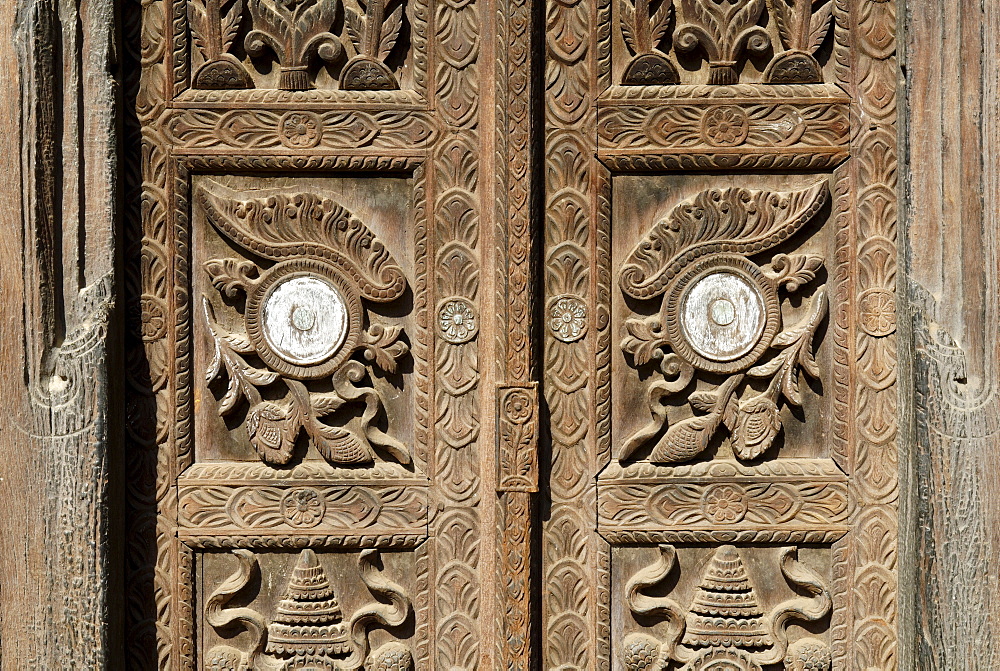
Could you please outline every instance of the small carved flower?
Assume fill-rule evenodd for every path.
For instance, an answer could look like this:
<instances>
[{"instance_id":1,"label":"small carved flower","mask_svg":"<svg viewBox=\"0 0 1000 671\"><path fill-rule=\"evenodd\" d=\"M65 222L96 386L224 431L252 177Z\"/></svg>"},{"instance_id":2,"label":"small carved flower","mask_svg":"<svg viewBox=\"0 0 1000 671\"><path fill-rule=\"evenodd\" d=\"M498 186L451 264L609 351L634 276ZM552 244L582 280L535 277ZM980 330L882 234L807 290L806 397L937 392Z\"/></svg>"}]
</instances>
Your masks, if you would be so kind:
<instances>
[{"instance_id":1,"label":"small carved flower","mask_svg":"<svg viewBox=\"0 0 1000 671\"><path fill-rule=\"evenodd\" d=\"M863 330L868 334L874 337L883 337L895 332L896 321L895 298L891 292L882 288L870 289L863 294L860 300L860 323Z\"/></svg>"},{"instance_id":2,"label":"small carved flower","mask_svg":"<svg viewBox=\"0 0 1000 671\"><path fill-rule=\"evenodd\" d=\"M702 507L705 514L717 523L734 523L742 520L748 509L748 504L745 493L742 489L734 485L725 484L712 487L707 490L702 499Z\"/></svg>"},{"instance_id":3,"label":"small carved flower","mask_svg":"<svg viewBox=\"0 0 1000 671\"><path fill-rule=\"evenodd\" d=\"M829 671L832 663L832 655L829 646L821 640L813 638L805 638L796 641L789 646L784 662L785 668L791 671Z\"/></svg>"},{"instance_id":4,"label":"small carved flower","mask_svg":"<svg viewBox=\"0 0 1000 671\"><path fill-rule=\"evenodd\" d=\"M745 460L753 459L764 453L770 446L782 427L777 406L769 397L763 395L753 397L745 404L741 403L737 413L734 448L738 457Z\"/></svg>"},{"instance_id":5,"label":"small carved flower","mask_svg":"<svg viewBox=\"0 0 1000 671\"><path fill-rule=\"evenodd\" d=\"M659 652L659 645L657 641L648 635L638 634L632 634L625 638L622 651L622 656L625 668L629 671L653 671L658 668Z\"/></svg>"},{"instance_id":6,"label":"small carved flower","mask_svg":"<svg viewBox=\"0 0 1000 671\"><path fill-rule=\"evenodd\" d=\"M408 648L397 642L392 642L384 645L373 653L366 667L374 671L412 671L413 667L412 655Z\"/></svg>"},{"instance_id":7,"label":"small carved flower","mask_svg":"<svg viewBox=\"0 0 1000 671\"><path fill-rule=\"evenodd\" d=\"M702 125L703 136L708 143L717 146L731 147L741 145L749 135L749 121L745 113L740 108L728 106L710 109L703 118Z\"/></svg>"},{"instance_id":8,"label":"small carved flower","mask_svg":"<svg viewBox=\"0 0 1000 671\"><path fill-rule=\"evenodd\" d=\"M587 310L584 301L576 296L563 296L556 299L549 310L550 327L556 339L567 343L576 341L583 337L586 327Z\"/></svg>"},{"instance_id":9,"label":"small carved flower","mask_svg":"<svg viewBox=\"0 0 1000 671\"><path fill-rule=\"evenodd\" d=\"M458 297L445 301L439 309L438 318L441 337L448 342L455 344L460 344L470 341L476 334L478 330L477 322L473 306L469 300Z\"/></svg>"},{"instance_id":10,"label":"small carved flower","mask_svg":"<svg viewBox=\"0 0 1000 671\"><path fill-rule=\"evenodd\" d=\"M321 120L315 114L303 112L293 112L285 116L280 122L280 138L283 145L292 148L310 148L316 146L319 142L322 132Z\"/></svg>"},{"instance_id":11,"label":"small carved flower","mask_svg":"<svg viewBox=\"0 0 1000 671\"><path fill-rule=\"evenodd\" d=\"M133 301L130 307L130 319L133 332L145 342L152 342L164 336L166 331L166 321L165 312L161 303L156 297L144 294L137 301Z\"/></svg>"},{"instance_id":12,"label":"small carved flower","mask_svg":"<svg viewBox=\"0 0 1000 671\"><path fill-rule=\"evenodd\" d=\"M288 411L272 403L263 402L252 407L247 416L246 427L251 443L259 455L265 462L275 464L286 464L291 458L293 450L293 434Z\"/></svg>"},{"instance_id":13,"label":"small carved flower","mask_svg":"<svg viewBox=\"0 0 1000 671\"><path fill-rule=\"evenodd\" d=\"M281 511L287 522L293 526L306 527L316 526L324 517L326 510L326 505L323 495L317 490L313 488L298 488L287 492L281 503Z\"/></svg>"},{"instance_id":14,"label":"small carved flower","mask_svg":"<svg viewBox=\"0 0 1000 671\"><path fill-rule=\"evenodd\" d=\"M523 423L529 419L532 415L534 410L532 400L527 392L520 390L515 390L507 395L504 404L504 412L507 418L513 423L518 424Z\"/></svg>"}]
</instances>

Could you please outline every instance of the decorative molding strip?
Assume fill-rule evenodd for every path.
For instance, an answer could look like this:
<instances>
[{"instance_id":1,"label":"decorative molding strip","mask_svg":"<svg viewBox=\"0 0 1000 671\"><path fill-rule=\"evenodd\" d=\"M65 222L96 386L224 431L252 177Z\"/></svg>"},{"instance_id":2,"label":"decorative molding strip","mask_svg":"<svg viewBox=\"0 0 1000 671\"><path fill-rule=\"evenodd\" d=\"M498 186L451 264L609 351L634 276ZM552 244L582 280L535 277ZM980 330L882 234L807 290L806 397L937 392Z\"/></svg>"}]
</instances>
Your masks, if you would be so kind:
<instances>
[{"instance_id":1,"label":"decorative molding strip","mask_svg":"<svg viewBox=\"0 0 1000 671\"><path fill-rule=\"evenodd\" d=\"M249 536L241 534L233 535L214 533L209 535L195 534L182 534L180 539L186 551L247 548L273 550L282 550L312 548L351 550L367 548L394 549L416 549L427 539L427 532L407 533L377 532L347 536L338 533L334 535L290 535L286 532L270 536L263 535Z\"/></svg>"},{"instance_id":2,"label":"decorative molding strip","mask_svg":"<svg viewBox=\"0 0 1000 671\"><path fill-rule=\"evenodd\" d=\"M170 111L162 120L163 132L179 154L224 150L298 152L313 153L330 150L347 150L364 148L368 151L382 149L402 149L415 150L428 146L437 135L432 117L428 112L395 109L367 110L312 111L297 108L279 109L233 109L190 108Z\"/></svg>"},{"instance_id":3,"label":"decorative molding strip","mask_svg":"<svg viewBox=\"0 0 1000 671\"><path fill-rule=\"evenodd\" d=\"M539 428L537 384L520 386L506 386L497 388L497 442L498 492L521 492L532 493L538 491L538 457L537 453Z\"/></svg>"},{"instance_id":4,"label":"decorative molding strip","mask_svg":"<svg viewBox=\"0 0 1000 671\"><path fill-rule=\"evenodd\" d=\"M666 543L687 544L757 543L780 544L796 544L805 543L827 545L840 541L848 533L848 529L819 530L775 528L777 529L711 530L630 530L601 532L602 537L613 546L653 545Z\"/></svg>"}]
</instances>

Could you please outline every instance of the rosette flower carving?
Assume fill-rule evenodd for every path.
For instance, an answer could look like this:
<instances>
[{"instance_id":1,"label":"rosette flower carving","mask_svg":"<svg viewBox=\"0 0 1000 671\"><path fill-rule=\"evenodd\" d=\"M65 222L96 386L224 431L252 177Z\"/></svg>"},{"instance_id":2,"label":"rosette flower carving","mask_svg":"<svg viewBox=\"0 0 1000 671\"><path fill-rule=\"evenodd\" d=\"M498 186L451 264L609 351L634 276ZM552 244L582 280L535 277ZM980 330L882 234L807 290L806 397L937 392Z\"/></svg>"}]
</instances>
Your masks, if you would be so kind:
<instances>
[{"instance_id":1,"label":"rosette flower carving","mask_svg":"<svg viewBox=\"0 0 1000 671\"><path fill-rule=\"evenodd\" d=\"M366 320L362 302L388 303L401 296L407 284L398 265L369 229L338 203L309 193L278 193L259 198L242 199L218 185L199 188L195 194L212 225L225 237L251 255L274 263L263 270L250 260L210 259L203 267L221 295L233 299L244 293L242 308L245 334L225 328L216 318L212 299L202 296L203 315L215 350L205 375L209 383L224 376L228 384L217 408L221 415L229 415L245 400L249 407L245 422L248 440L261 459L272 464L288 464L293 458L297 439L304 433L320 455L333 464L351 465L372 463L380 450L402 464L411 463L408 448L378 427L384 412L383 398L370 379L376 367L391 374L409 351L401 326Z\"/></svg>"},{"instance_id":2,"label":"rosette flower carving","mask_svg":"<svg viewBox=\"0 0 1000 671\"><path fill-rule=\"evenodd\" d=\"M648 300L663 296L659 315L626 320L621 348L638 368L657 361L663 378L653 380L647 388L651 422L624 441L617 456L624 461L659 435L648 457L653 462L677 463L690 460L706 450L721 426L728 430L736 456L747 461L761 457L769 449L782 429L779 401L801 406L799 370L815 378L820 374L813 353L813 339L828 309L825 288L816 288L808 317L783 331L782 293L791 294L815 281L824 264L821 256L776 254L763 268L750 259L794 235L815 217L828 198L828 186L824 180L799 191L777 192L732 188L706 190L675 206L665 219L657 223L626 259L619 278L622 290L633 299ZM728 376L714 390L702 389L688 395L692 416L670 422L671 405L663 400L686 389L698 371ZM757 380L768 380L764 391Z\"/></svg>"}]
</instances>

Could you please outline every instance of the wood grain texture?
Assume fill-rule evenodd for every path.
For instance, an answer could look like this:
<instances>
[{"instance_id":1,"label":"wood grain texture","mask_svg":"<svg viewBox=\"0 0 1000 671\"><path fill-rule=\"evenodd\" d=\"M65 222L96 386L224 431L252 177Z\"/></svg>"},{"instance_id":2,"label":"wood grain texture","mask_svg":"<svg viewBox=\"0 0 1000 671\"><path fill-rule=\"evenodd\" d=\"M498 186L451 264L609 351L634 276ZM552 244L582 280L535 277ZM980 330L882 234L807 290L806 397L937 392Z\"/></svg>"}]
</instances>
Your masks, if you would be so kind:
<instances>
[{"instance_id":1,"label":"wood grain texture","mask_svg":"<svg viewBox=\"0 0 1000 671\"><path fill-rule=\"evenodd\" d=\"M0 422L0 539L0 669L68 668L102 669L116 664L118 621L110 601L118 586L114 565L110 476L117 425L113 420L115 383L108 372L117 368L114 290L116 191L116 88L112 79L113 2L101 0L57 3L51 0L27 0L4 3L0 11L1 108L8 125L2 135L4 186L0 191L4 235L0 250L0 332L0 390L5 402Z\"/></svg>"},{"instance_id":2,"label":"wood grain texture","mask_svg":"<svg viewBox=\"0 0 1000 671\"><path fill-rule=\"evenodd\" d=\"M997 322L998 169L994 160L1000 145L998 76L996 66L1000 36L1000 8L996 4L951 0L947 2L908 2L904 25L906 56L906 122L903 136L908 169L903 191L906 228L904 256L910 331L900 349L901 359L911 370L901 370L900 380L912 381L904 416L909 454L903 469L904 515L903 554L913 560L904 563L900 608L905 617L901 669L990 669L1000 663L1000 586L996 577L1000 544L1000 473L997 380L998 339Z\"/></svg>"}]
</instances>

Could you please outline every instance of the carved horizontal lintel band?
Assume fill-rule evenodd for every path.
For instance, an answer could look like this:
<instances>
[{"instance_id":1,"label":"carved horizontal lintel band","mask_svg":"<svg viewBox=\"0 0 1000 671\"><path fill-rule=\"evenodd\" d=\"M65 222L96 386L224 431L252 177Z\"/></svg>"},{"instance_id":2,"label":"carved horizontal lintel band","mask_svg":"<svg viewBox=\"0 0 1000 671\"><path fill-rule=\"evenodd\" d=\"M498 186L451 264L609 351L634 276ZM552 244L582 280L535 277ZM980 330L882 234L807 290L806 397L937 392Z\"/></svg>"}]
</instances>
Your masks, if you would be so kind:
<instances>
[{"instance_id":1,"label":"carved horizontal lintel band","mask_svg":"<svg viewBox=\"0 0 1000 671\"><path fill-rule=\"evenodd\" d=\"M826 545L832 544L844 537L849 531L848 526L829 529L790 529L786 528L764 529L735 529L731 530L709 529L690 529L651 531L617 531L599 530L600 535L612 546L675 544L730 543L753 543L786 544L812 543Z\"/></svg>"},{"instance_id":2,"label":"carved horizontal lintel band","mask_svg":"<svg viewBox=\"0 0 1000 671\"><path fill-rule=\"evenodd\" d=\"M755 467L729 463L715 463L675 468L652 467L647 464L615 469L615 474L601 476L598 486L598 524L602 534L643 532L656 533L721 533L725 535L782 533L789 530L843 533L846 529L850 508L847 477L830 460L793 460L789 459Z\"/></svg>"},{"instance_id":3,"label":"carved horizontal lintel band","mask_svg":"<svg viewBox=\"0 0 1000 671\"><path fill-rule=\"evenodd\" d=\"M784 168L817 169L833 167L847 158L850 139L849 100L838 87L823 85L770 86L741 86L707 88L698 86L650 87L616 87L600 101L598 114L599 158L613 170L684 169Z\"/></svg>"},{"instance_id":4,"label":"carved horizontal lintel band","mask_svg":"<svg viewBox=\"0 0 1000 671\"><path fill-rule=\"evenodd\" d=\"M348 535L344 535L340 532L323 535L289 535L285 533L271 536L265 535L250 536L241 534L213 533L209 535L184 532L179 533L180 540L191 549L205 550L246 548L257 549L291 549L314 548L351 550L372 548L401 550L417 548L427 537L426 531L407 533L382 533L375 531L371 533Z\"/></svg>"},{"instance_id":5,"label":"carved horizontal lintel band","mask_svg":"<svg viewBox=\"0 0 1000 671\"><path fill-rule=\"evenodd\" d=\"M501 386L497 391L498 432L497 436L498 492L538 492L538 396L536 383L521 386Z\"/></svg>"}]
</instances>

